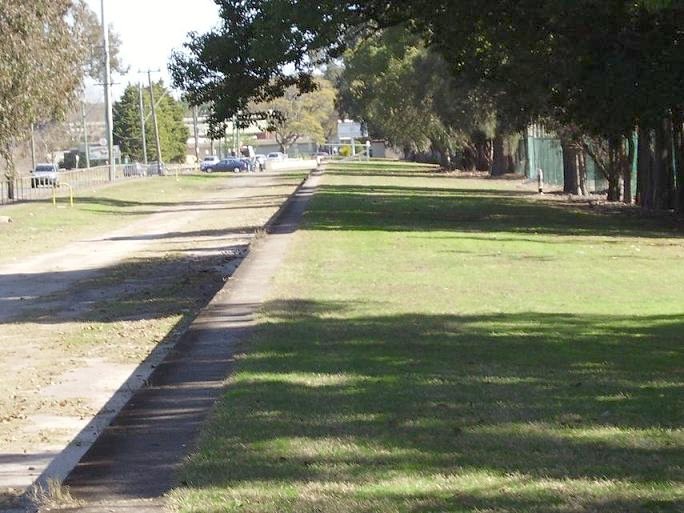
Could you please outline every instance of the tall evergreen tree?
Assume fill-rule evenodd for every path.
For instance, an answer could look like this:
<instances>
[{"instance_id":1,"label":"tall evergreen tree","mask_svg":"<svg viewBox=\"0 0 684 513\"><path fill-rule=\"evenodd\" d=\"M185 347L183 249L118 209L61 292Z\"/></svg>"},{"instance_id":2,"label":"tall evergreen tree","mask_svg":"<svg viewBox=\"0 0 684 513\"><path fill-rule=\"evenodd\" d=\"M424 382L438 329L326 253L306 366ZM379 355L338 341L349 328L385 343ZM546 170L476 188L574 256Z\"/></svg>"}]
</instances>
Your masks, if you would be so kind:
<instances>
[{"instance_id":1,"label":"tall evergreen tree","mask_svg":"<svg viewBox=\"0 0 684 513\"><path fill-rule=\"evenodd\" d=\"M162 159L167 162L184 162L187 152L187 142L189 135L189 130L184 123L184 114L185 110L183 104L172 97L161 81L153 84L153 88L156 104L155 108L157 116ZM125 90L122 97L114 106L114 142L119 145L123 154L136 161L143 161L142 131L140 122L139 91L137 85L129 85ZM151 162L157 160L157 151L155 142L153 120L151 116L151 104L148 90L144 88L143 93L144 116L147 118L145 128L148 158Z\"/></svg>"}]
</instances>

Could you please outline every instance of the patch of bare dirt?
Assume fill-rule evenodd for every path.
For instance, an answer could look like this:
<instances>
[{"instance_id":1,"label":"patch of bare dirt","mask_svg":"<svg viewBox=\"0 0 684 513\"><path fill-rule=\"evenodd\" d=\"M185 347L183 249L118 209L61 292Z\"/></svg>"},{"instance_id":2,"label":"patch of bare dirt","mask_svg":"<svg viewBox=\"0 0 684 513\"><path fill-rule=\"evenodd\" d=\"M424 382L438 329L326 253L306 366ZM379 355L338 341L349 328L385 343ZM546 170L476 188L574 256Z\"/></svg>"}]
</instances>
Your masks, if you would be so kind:
<instances>
[{"instance_id":1,"label":"patch of bare dirt","mask_svg":"<svg viewBox=\"0 0 684 513\"><path fill-rule=\"evenodd\" d=\"M0 475L0 490L9 491L8 498L31 483L55 454L92 418L138 365L158 346L172 346L197 313L226 282L245 255L258 227L264 224L299 183L297 178L263 175L227 179L219 189L186 205L167 207L122 229L91 240L74 241L62 249L15 264L0 266L0 375L4 376L0 399Z\"/></svg>"}]
</instances>

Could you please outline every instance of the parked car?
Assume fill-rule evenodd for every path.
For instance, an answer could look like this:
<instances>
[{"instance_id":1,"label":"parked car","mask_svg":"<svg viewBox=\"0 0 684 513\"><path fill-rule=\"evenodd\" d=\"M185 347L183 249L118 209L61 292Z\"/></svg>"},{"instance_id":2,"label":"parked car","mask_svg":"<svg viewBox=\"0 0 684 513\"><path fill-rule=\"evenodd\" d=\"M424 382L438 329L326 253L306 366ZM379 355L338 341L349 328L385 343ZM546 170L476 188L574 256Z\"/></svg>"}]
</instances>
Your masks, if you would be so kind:
<instances>
[{"instance_id":1,"label":"parked car","mask_svg":"<svg viewBox=\"0 0 684 513\"><path fill-rule=\"evenodd\" d=\"M256 167L259 171L264 172L267 158L268 157L264 154L256 154L254 158Z\"/></svg>"},{"instance_id":2,"label":"parked car","mask_svg":"<svg viewBox=\"0 0 684 513\"><path fill-rule=\"evenodd\" d=\"M144 176L147 174L147 170L143 164L136 162L134 163L127 164L124 166L123 173L124 177Z\"/></svg>"},{"instance_id":3,"label":"parked car","mask_svg":"<svg viewBox=\"0 0 684 513\"><path fill-rule=\"evenodd\" d=\"M247 169L250 173L251 172L255 170L255 165L256 163L254 159L246 157L243 157L239 159L241 160L247 164Z\"/></svg>"},{"instance_id":4,"label":"parked car","mask_svg":"<svg viewBox=\"0 0 684 513\"><path fill-rule=\"evenodd\" d=\"M48 163L42 163L35 166L37 167L32 171L31 186L33 188L44 186L59 187L59 173L57 165Z\"/></svg>"},{"instance_id":5,"label":"parked car","mask_svg":"<svg viewBox=\"0 0 684 513\"><path fill-rule=\"evenodd\" d=\"M200 170L204 172L210 171L216 165L220 162L219 156L211 156L206 156L200 164Z\"/></svg>"},{"instance_id":6,"label":"parked car","mask_svg":"<svg viewBox=\"0 0 684 513\"><path fill-rule=\"evenodd\" d=\"M147 176L160 175L167 175L167 167L163 162L159 163L155 161L148 164L147 171Z\"/></svg>"},{"instance_id":7,"label":"parked car","mask_svg":"<svg viewBox=\"0 0 684 513\"><path fill-rule=\"evenodd\" d=\"M272 152L267 155L267 160L285 160L287 157L284 153L280 152Z\"/></svg>"},{"instance_id":8,"label":"parked car","mask_svg":"<svg viewBox=\"0 0 684 513\"><path fill-rule=\"evenodd\" d=\"M212 167L207 169L207 172L211 172L214 171L218 172L225 171L232 171L236 173L243 171L249 171L249 166L248 162L243 159L236 157L232 157L222 160L217 164Z\"/></svg>"}]
</instances>

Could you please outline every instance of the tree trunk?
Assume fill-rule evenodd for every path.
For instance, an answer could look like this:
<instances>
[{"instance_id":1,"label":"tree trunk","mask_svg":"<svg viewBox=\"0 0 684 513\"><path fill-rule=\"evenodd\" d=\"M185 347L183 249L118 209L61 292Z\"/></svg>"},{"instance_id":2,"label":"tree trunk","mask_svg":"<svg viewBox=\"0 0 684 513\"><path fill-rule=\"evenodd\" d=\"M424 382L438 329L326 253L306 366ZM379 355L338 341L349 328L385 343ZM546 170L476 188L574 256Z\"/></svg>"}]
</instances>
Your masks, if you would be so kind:
<instances>
[{"instance_id":1,"label":"tree trunk","mask_svg":"<svg viewBox=\"0 0 684 513\"><path fill-rule=\"evenodd\" d=\"M655 133L654 182L654 208L659 209L670 209L673 205L673 189L672 142L672 127L669 119L665 119L656 124Z\"/></svg>"},{"instance_id":2,"label":"tree trunk","mask_svg":"<svg viewBox=\"0 0 684 513\"><path fill-rule=\"evenodd\" d=\"M615 202L620 200L620 180L622 172L622 161L621 157L622 149L622 142L620 137L611 137L608 142L609 148L609 155L607 169L608 192L607 199L608 201Z\"/></svg>"},{"instance_id":3,"label":"tree trunk","mask_svg":"<svg viewBox=\"0 0 684 513\"><path fill-rule=\"evenodd\" d=\"M611 202L616 202L620 201L620 177L615 173L611 173L608 178L608 191L607 200Z\"/></svg>"},{"instance_id":4,"label":"tree trunk","mask_svg":"<svg viewBox=\"0 0 684 513\"><path fill-rule=\"evenodd\" d=\"M12 178L6 178L7 182L7 196L8 200L15 200L15 187L16 181Z\"/></svg>"},{"instance_id":5,"label":"tree trunk","mask_svg":"<svg viewBox=\"0 0 684 513\"><path fill-rule=\"evenodd\" d=\"M571 142L564 138L561 138L561 142L563 158L564 188L564 193L575 195L579 194L579 188L578 161L577 163L578 152Z\"/></svg>"},{"instance_id":6,"label":"tree trunk","mask_svg":"<svg viewBox=\"0 0 684 513\"><path fill-rule=\"evenodd\" d=\"M631 204L633 200L632 193L632 171L635 154L635 144L633 135L630 135L627 139L627 143L628 149L626 159L623 170L623 202L627 204Z\"/></svg>"},{"instance_id":7,"label":"tree trunk","mask_svg":"<svg viewBox=\"0 0 684 513\"><path fill-rule=\"evenodd\" d=\"M580 151L576 151L576 168L577 172L578 192L580 195L585 196L588 194L586 182L587 175L586 164L586 156L584 152Z\"/></svg>"},{"instance_id":8,"label":"tree trunk","mask_svg":"<svg viewBox=\"0 0 684 513\"><path fill-rule=\"evenodd\" d=\"M673 128L674 152L676 184L676 195L675 208L678 213L684 213L684 110L682 106L673 108L672 118Z\"/></svg>"},{"instance_id":9,"label":"tree trunk","mask_svg":"<svg viewBox=\"0 0 684 513\"><path fill-rule=\"evenodd\" d=\"M477 152L475 165L478 171L490 171L491 167L492 157L492 150L491 143L489 140L482 143L476 143Z\"/></svg>"},{"instance_id":10,"label":"tree trunk","mask_svg":"<svg viewBox=\"0 0 684 513\"><path fill-rule=\"evenodd\" d=\"M512 160L506 139L503 135L497 134L492 143L493 149L493 159L491 171L492 176L500 176L511 172L511 164Z\"/></svg>"},{"instance_id":11,"label":"tree trunk","mask_svg":"<svg viewBox=\"0 0 684 513\"><path fill-rule=\"evenodd\" d=\"M649 209L653 209L655 201L654 190L654 162L653 139L653 134L651 129L640 125L638 132L637 169L637 201L642 208Z\"/></svg>"},{"instance_id":12,"label":"tree trunk","mask_svg":"<svg viewBox=\"0 0 684 513\"><path fill-rule=\"evenodd\" d=\"M463 170L471 172L476 170L477 150L472 145L468 145L463 148L463 153L462 166Z\"/></svg>"}]
</instances>

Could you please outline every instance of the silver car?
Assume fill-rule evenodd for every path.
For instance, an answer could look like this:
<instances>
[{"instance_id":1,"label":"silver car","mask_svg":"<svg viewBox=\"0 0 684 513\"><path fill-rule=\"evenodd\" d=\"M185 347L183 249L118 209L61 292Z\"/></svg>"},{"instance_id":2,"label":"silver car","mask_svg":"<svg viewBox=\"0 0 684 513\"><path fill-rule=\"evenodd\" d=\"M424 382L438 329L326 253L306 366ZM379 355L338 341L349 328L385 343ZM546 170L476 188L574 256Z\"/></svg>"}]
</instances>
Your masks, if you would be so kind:
<instances>
[{"instance_id":1,"label":"silver car","mask_svg":"<svg viewBox=\"0 0 684 513\"><path fill-rule=\"evenodd\" d=\"M42 163L35 166L37 167L32 171L31 186L33 188L42 186L57 187L59 186L59 182L58 165L47 163Z\"/></svg>"}]
</instances>

